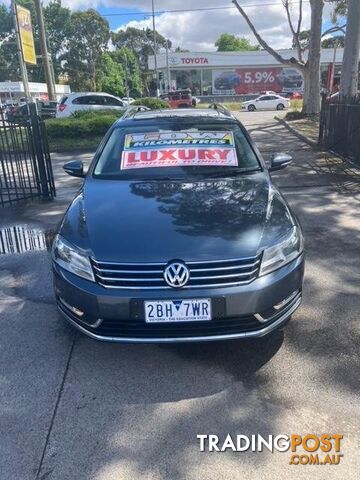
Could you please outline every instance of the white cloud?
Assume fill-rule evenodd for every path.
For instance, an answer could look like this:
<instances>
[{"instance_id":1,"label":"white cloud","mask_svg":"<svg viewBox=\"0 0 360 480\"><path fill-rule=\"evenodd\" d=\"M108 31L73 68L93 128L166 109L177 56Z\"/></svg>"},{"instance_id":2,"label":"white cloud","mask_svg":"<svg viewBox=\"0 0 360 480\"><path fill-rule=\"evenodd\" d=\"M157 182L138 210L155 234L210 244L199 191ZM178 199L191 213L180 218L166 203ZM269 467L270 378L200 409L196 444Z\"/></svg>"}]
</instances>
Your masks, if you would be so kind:
<instances>
[{"instance_id":1,"label":"white cloud","mask_svg":"<svg viewBox=\"0 0 360 480\"><path fill-rule=\"evenodd\" d=\"M163 35L171 40L174 46L178 46L194 51L210 51L215 49L214 42L224 32L238 35L247 38L253 43L257 43L244 20L236 9L189 12L164 13L156 17L156 28ZM241 5L249 5L269 3L277 3L277 5L250 7L245 10L253 21L259 32L274 48L290 48L292 39L284 10L279 0L244 0ZM165 1L157 0L156 9L161 10L162 4L166 4L166 9L184 9L188 6L186 2L179 0ZM119 27L123 29L129 26L144 28L153 26L151 18L130 21ZM226 0L214 1L209 0L205 3L197 1L196 8L224 5L232 6L231 2ZM304 29L309 27L310 11L309 4L305 2L304 9ZM150 3L139 0L139 4ZM195 4L193 3L189 8L195 8ZM296 12L296 5L294 5L294 15Z\"/></svg>"},{"instance_id":2,"label":"white cloud","mask_svg":"<svg viewBox=\"0 0 360 480\"><path fill-rule=\"evenodd\" d=\"M214 42L224 32L241 36L247 38L253 43L257 43L244 20L235 8L208 11L163 13L156 16L156 28L163 35L171 40L174 47L178 46L194 51L210 51L215 49ZM280 0L242 0L242 6L260 4L261 6L245 8L247 13L254 23L259 32L270 45L277 49L291 47L292 38L283 7ZM133 11L138 10L148 13L151 9L151 0L63 0L63 4L74 10L79 9L102 7L113 7L115 12L122 8L126 8ZM224 6L233 7L231 0L175 0L155 0L155 11L202 8ZM140 28L152 27L152 20L139 15L137 19L124 24L122 22L122 16L114 17L118 19L120 29L124 29L129 26ZM305 0L303 10L303 29L308 29L310 24L310 4ZM324 10L324 19L329 17L331 7L327 4ZM293 14L296 20L298 3L294 1Z\"/></svg>"}]
</instances>

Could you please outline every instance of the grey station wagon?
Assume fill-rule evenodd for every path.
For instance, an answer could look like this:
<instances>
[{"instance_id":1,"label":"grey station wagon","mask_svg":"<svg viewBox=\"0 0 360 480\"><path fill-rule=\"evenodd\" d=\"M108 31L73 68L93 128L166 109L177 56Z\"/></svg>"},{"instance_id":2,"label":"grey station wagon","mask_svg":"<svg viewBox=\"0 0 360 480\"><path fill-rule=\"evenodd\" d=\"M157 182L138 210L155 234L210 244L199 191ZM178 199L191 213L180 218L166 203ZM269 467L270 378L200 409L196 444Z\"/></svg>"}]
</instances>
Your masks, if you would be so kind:
<instances>
[{"instance_id":1,"label":"grey station wagon","mask_svg":"<svg viewBox=\"0 0 360 480\"><path fill-rule=\"evenodd\" d=\"M82 187L68 209L57 231L52 251L55 293L58 306L63 315L73 326L94 339L119 342L180 342L220 340L262 336L284 325L301 303L304 264L303 237L298 221L271 180L268 172L285 167L292 159L286 154L274 155L269 169L242 124L224 109L216 107L211 109L191 110L136 111L115 123L103 140L86 174L80 161L68 162L63 168L72 176L85 177Z\"/></svg>"}]
</instances>

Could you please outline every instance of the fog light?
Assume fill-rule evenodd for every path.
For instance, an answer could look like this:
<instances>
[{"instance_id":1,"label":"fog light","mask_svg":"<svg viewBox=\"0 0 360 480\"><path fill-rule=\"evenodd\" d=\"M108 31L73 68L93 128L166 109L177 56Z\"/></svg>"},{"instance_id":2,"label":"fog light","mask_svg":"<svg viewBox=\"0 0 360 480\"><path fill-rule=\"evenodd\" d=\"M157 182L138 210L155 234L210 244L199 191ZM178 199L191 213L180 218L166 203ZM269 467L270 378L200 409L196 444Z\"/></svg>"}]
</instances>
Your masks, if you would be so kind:
<instances>
[{"instance_id":1,"label":"fog light","mask_svg":"<svg viewBox=\"0 0 360 480\"><path fill-rule=\"evenodd\" d=\"M285 307L299 294L299 290L297 290L280 302L276 304L265 312L262 312L262 314L258 313L254 314L255 318L261 323L265 323L271 320L277 315L279 311Z\"/></svg>"},{"instance_id":2,"label":"fog light","mask_svg":"<svg viewBox=\"0 0 360 480\"><path fill-rule=\"evenodd\" d=\"M60 300L63 305L77 316L81 318L84 314L84 312L77 308L69 304L64 300L60 297Z\"/></svg>"},{"instance_id":3,"label":"fog light","mask_svg":"<svg viewBox=\"0 0 360 480\"><path fill-rule=\"evenodd\" d=\"M279 303L273 306L273 308L277 311L281 309L286 305L293 299L295 298L295 297L298 293L298 291L295 291L289 296L285 299Z\"/></svg>"}]
</instances>

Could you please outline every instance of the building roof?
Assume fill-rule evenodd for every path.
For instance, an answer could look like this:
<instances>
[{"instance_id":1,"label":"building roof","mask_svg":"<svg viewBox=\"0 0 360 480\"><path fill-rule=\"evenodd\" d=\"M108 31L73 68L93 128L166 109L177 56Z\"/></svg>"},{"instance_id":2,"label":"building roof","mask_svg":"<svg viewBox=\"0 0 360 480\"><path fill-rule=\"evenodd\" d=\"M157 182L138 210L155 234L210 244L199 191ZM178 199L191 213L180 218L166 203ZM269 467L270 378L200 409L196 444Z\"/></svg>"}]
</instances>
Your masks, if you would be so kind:
<instances>
[{"instance_id":1,"label":"building roof","mask_svg":"<svg viewBox=\"0 0 360 480\"><path fill-rule=\"evenodd\" d=\"M168 58L170 69L176 69L218 67L263 66L272 66L281 65L267 51L263 50L258 51L234 52L170 52ZM321 63L326 64L333 62L334 56L334 49L330 48L328 49L321 49ZM297 50L291 49L277 50L284 58L289 59L293 57L298 58ZM157 62L158 68L166 68L166 53L161 53L157 55ZM336 62L341 63L343 56L343 49L339 47L336 51ZM154 69L154 55L149 56L148 64L150 69ZM306 59L307 52L303 55Z\"/></svg>"}]
</instances>

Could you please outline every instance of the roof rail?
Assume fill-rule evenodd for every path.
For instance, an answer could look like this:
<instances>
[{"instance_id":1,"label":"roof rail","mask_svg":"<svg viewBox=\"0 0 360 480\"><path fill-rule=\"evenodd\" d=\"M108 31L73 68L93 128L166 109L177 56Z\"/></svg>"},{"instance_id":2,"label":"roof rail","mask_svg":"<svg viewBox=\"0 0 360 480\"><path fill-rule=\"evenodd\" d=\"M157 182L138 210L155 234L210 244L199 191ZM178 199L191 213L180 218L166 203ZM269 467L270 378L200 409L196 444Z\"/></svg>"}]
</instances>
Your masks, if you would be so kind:
<instances>
[{"instance_id":1,"label":"roof rail","mask_svg":"<svg viewBox=\"0 0 360 480\"><path fill-rule=\"evenodd\" d=\"M122 119L127 119L131 117L133 117L139 112L147 111L152 110L148 107L144 106L137 106L133 105L128 107L121 118Z\"/></svg>"},{"instance_id":2,"label":"roof rail","mask_svg":"<svg viewBox=\"0 0 360 480\"><path fill-rule=\"evenodd\" d=\"M232 117L234 117L233 116L229 110L223 105L219 103L211 103L208 108L211 109L213 109L227 116Z\"/></svg>"}]
</instances>

